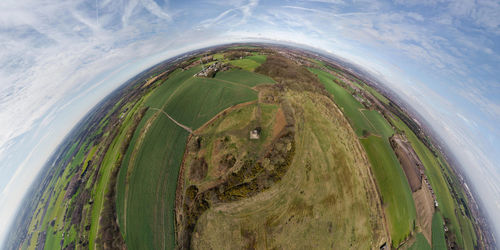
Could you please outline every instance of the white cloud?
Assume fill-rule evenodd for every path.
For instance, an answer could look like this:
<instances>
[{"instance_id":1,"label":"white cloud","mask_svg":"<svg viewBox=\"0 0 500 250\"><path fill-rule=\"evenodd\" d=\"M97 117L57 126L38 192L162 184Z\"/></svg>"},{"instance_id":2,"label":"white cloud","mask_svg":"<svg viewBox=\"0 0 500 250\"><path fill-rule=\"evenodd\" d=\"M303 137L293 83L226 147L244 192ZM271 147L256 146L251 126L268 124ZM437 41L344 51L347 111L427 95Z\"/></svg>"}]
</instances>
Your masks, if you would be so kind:
<instances>
[{"instance_id":1,"label":"white cloud","mask_svg":"<svg viewBox=\"0 0 500 250\"><path fill-rule=\"evenodd\" d=\"M407 13L408 17L410 17L418 21L424 21L424 17L421 15L417 13L412 12L408 12L410 13Z\"/></svg>"},{"instance_id":2,"label":"white cloud","mask_svg":"<svg viewBox=\"0 0 500 250\"><path fill-rule=\"evenodd\" d=\"M156 16L160 18L170 20L171 18L171 17L167 12L163 11L161 7L153 0L141 0L142 5L150 12Z\"/></svg>"},{"instance_id":3,"label":"white cloud","mask_svg":"<svg viewBox=\"0 0 500 250\"><path fill-rule=\"evenodd\" d=\"M230 8L225 10L215 17L206 19L200 23L200 26L204 28L209 28L214 25L219 24L226 25L232 27L240 26L246 24L248 20L252 15L253 10L258 6L259 0L249 0L243 3L242 2L238 2L235 7Z\"/></svg>"}]
</instances>

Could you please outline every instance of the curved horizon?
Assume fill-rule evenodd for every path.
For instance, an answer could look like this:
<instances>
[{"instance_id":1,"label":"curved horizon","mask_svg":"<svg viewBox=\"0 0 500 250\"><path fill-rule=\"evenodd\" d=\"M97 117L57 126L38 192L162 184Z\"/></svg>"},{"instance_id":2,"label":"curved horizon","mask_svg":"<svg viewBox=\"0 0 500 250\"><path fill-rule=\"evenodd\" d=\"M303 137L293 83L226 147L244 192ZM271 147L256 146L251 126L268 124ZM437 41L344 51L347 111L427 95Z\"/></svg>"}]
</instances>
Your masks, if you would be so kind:
<instances>
[{"instance_id":1,"label":"curved horizon","mask_svg":"<svg viewBox=\"0 0 500 250\"><path fill-rule=\"evenodd\" d=\"M0 226L0 247L4 243L6 235L22 199L44 165L74 126L99 102L128 80L149 67L183 53L216 45L245 42L267 42L315 49L350 62L365 70L375 77L382 86L391 90L419 113L447 146L460 166L455 166L465 174L468 183L475 192L495 231L496 239L500 238L500 146L500 81L496 78L500 64L500 4L493 2L464 5L459 1L452 2L426 1L416 3L402 0L393 2L377 1L368 3L337 0L298 1L282 4L278 1L234 0L224 4L209 0L205 1L167 2L144 0L144 1L49 3L5 1L0 4L0 30L2 45L0 59Z\"/></svg>"}]
</instances>

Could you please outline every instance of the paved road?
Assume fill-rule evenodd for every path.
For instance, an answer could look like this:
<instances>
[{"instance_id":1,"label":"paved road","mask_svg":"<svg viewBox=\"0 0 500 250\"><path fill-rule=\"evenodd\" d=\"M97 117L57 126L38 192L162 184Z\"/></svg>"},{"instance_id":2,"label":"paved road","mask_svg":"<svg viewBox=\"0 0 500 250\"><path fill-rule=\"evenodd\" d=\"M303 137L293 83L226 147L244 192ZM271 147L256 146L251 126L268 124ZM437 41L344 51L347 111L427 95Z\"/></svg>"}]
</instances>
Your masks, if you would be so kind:
<instances>
[{"instance_id":1,"label":"paved road","mask_svg":"<svg viewBox=\"0 0 500 250\"><path fill-rule=\"evenodd\" d=\"M164 114L172 121L179 126L187 131L192 134L194 134L193 130L190 128L180 123L173 118L164 111L161 109L156 108L152 108L150 109L160 111Z\"/></svg>"}]
</instances>

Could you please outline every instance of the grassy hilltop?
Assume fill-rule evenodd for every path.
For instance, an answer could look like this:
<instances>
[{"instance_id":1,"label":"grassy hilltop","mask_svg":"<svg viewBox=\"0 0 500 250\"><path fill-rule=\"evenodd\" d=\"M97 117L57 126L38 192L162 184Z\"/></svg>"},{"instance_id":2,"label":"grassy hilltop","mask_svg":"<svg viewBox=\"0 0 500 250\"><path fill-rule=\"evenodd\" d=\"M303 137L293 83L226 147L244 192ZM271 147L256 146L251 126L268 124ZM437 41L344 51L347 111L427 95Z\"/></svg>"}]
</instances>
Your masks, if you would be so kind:
<instances>
[{"instance_id":1,"label":"grassy hilltop","mask_svg":"<svg viewBox=\"0 0 500 250\"><path fill-rule=\"evenodd\" d=\"M385 96L356 76L328 61L301 51L276 47L234 46L191 55L185 60L178 60L158 65L134 79L125 87L101 103L80 125L59 151L54 163L34 189L33 198L22 212L29 216L19 220L9 247L19 249L206 249L276 248L299 249L378 249L383 246L406 249L480 248L482 243L478 227L469 210L469 202L453 171L440 152L427 140L423 140L411 117ZM255 130L258 136L250 139L250 133Z\"/></svg>"}]
</instances>

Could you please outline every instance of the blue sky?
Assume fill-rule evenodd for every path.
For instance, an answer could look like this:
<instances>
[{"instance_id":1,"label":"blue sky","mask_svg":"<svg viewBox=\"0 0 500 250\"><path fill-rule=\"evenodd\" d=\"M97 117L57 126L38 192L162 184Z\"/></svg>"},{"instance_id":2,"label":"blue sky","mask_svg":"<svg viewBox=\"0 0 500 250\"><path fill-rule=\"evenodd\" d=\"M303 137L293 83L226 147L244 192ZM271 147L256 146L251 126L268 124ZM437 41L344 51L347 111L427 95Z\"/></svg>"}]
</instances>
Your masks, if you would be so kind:
<instances>
[{"instance_id":1,"label":"blue sky","mask_svg":"<svg viewBox=\"0 0 500 250\"><path fill-rule=\"evenodd\" d=\"M391 88L424 116L446 141L462 165L474 188L478 191L495 227L500 229L500 138L500 60L500 2L491 0L481 1L468 0L374 1L363 0L269 1L248 0L164 1L147 0L117 1L106 0L78 1L2 0L0 4L0 244L23 195L49 156L73 126L94 105L122 83L142 70L166 58L197 48L223 43L245 41L266 41L302 44L318 48L346 59L363 67L379 78L385 86Z\"/></svg>"}]
</instances>

